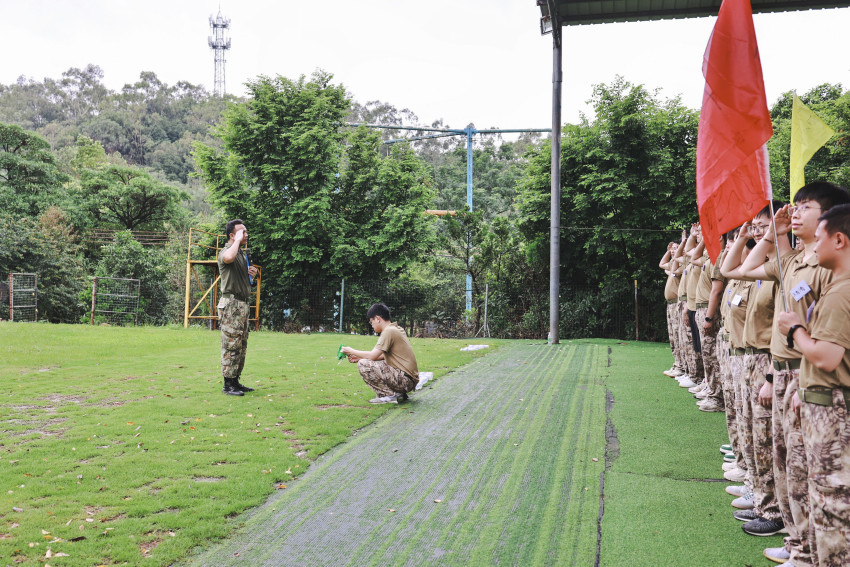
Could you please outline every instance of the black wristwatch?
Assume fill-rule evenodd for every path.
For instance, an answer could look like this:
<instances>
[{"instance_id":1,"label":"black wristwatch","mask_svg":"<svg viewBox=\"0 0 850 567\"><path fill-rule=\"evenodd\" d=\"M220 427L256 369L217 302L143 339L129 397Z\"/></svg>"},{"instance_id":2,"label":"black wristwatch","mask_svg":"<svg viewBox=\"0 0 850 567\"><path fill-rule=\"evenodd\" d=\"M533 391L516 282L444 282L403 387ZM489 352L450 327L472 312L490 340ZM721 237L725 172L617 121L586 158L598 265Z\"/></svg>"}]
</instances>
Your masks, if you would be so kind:
<instances>
[{"instance_id":1,"label":"black wristwatch","mask_svg":"<svg viewBox=\"0 0 850 567\"><path fill-rule=\"evenodd\" d=\"M794 343L793 336L795 332L798 328L803 328L805 331L805 326L800 324L792 326L789 330L787 337L787 344L788 348L793 349L794 347Z\"/></svg>"},{"instance_id":2,"label":"black wristwatch","mask_svg":"<svg viewBox=\"0 0 850 567\"><path fill-rule=\"evenodd\" d=\"M712 322L713 320L713 318L711 317L705 317L705 322Z\"/></svg>"}]
</instances>

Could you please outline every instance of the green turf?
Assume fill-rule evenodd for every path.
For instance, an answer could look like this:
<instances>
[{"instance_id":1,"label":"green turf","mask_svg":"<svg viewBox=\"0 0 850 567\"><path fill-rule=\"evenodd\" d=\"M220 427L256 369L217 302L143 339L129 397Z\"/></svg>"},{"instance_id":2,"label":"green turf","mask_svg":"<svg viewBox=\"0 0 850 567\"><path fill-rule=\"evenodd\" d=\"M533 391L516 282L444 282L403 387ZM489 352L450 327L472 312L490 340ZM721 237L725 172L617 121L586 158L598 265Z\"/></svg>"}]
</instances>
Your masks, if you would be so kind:
<instances>
[{"instance_id":1,"label":"green turf","mask_svg":"<svg viewBox=\"0 0 850 567\"><path fill-rule=\"evenodd\" d=\"M605 382L614 399L609 416L617 432L619 451L606 476L604 518L602 529L601 566L617 567L624 565L677 567L682 565L757 566L775 565L762 555L763 548L782 546L781 536L763 537L748 536L740 528L741 523L732 517L731 497L723 490L730 482L722 480L720 445L728 442L724 414L699 412L692 394L661 373L672 364L669 345L606 341L611 350L611 366Z\"/></svg>"},{"instance_id":2,"label":"green turf","mask_svg":"<svg viewBox=\"0 0 850 567\"><path fill-rule=\"evenodd\" d=\"M194 547L225 536L233 527L227 520L263 502L279 486L301 475L319 455L393 408L368 404L373 394L357 375L355 366L335 358L340 341L360 349L372 349L375 337L322 334L310 335L252 333L243 381L258 390L241 398L221 395L219 333L197 329L167 328L130 328L0 323L0 480L0 557L12 562L36 563L56 565L139 564L168 565ZM487 352L460 352L463 341L412 340L422 370L434 371L436 377Z\"/></svg>"}]
</instances>

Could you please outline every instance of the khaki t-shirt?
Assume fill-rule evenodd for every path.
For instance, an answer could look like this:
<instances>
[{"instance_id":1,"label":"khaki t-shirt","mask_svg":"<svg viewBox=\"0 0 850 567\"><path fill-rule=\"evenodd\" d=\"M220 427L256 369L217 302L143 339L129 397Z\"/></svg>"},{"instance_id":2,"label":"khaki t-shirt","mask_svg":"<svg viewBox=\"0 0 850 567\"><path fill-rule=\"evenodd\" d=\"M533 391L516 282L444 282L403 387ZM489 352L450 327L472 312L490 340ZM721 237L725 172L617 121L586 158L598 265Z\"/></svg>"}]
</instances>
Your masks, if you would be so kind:
<instances>
[{"instance_id":1,"label":"khaki t-shirt","mask_svg":"<svg viewBox=\"0 0 850 567\"><path fill-rule=\"evenodd\" d=\"M391 321L383 330L376 345L384 354L384 359L389 366L401 370L417 381L419 372L417 362L405 330L395 323Z\"/></svg>"},{"instance_id":2,"label":"khaki t-shirt","mask_svg":"<svg viewBox=\"0 0 850 567\"><path fill-rule=\"evenodd\" d=\"M678 300L678 288L679 282L681 278L674 273L670 273L668 276L664 291L665 300L670 301L674 301Z\"/></svg>"},{"instance_id":3,"label":"khaki t-shirt","mask_svg":"<svg viewBox=\"0 0 850 567\"><path fill-rule=\"evenodd\" d=\"M218 255L217 262L220 275L220 289L222 294L233 294L236 298L249 303L251 291L247 262L245 254L239 252L232 263L227 263L223 262L222 257L224 251L231 247L234 243L228 242Z\"/></svg>"},{"instance_id":4,"label":"khaki t-shirt","mask_svg":"<svg viewBox=\"0 0 850 567\"><path fill-rule=\"evenodd\" d=\"M747 308L754 282L748 281L739 281L733 294L730 300L729 311L730 313L728 318L724 320L725 327L730 337L730 345L734 348L745 348L743 333L747 312Z\"/></svg>"},{"instance_id":5,"label":"khaki t-shirt","mask_svg":"<svg viewBox=\"0 0 850 567\"><path fill-rule=\"evenodd\" d=\"M775 290L778 286L773 281L757 280L751 289L747 310L746 321L744 327L744 341L747 347L762 349L769 349L771 343L774 309Z\"/></svg>"},{"instance_id":6,"label":"khaki t-shirt","mask_svg":"<svg viewBox=\"0 0 850 567\"><path fill-rule=\"evenodd\" d=\"M700 275L695 296L696 303L708 303L712 287L711 280L711 275L712 265L707 252L705 252L702 258L704 262L700 270Z\"/></svg>"},{"instance_id":7,"label":"khaki t-shirt","mask_svg":"<svg viewBox=\"0 0 850 567\"><path fill-rule=\"evenodd\" d=\"M687 301L687 274L690 267L690 261L688 257L683 257L681 265L681 275L678 290L679 301Z\"/></svg>"},{"instance_id":8,"label":"khaki t-shirt","mask_svg":"<svg viewBox=\"0 0 850 567\"><path fill-rule=\"evenodd\" d=\"M687 284L686 288L688 309L692 311L696 311L696 294L697 286L701 272L701 268L692 263L688 266L687 273Z\"/></svg>"},{"instance_id":9,"label":"khaki t-shirt","mask_svg":"<svg viewBox=\"0 0 850 567\"><path fill-rule=\"evenodd\" d=\"M804 261L804 251L793 250L784 256L781 260L788 311L797 313L803 321L807 321L807 313L812 304L821 296L823 289L832 279L832 272L818 265L816 255L812 254L808 260ZM787 345L787 337L778 331L778 313L784 311L783 302L777 290L777 297L775 301L775 314L770 348L773 358L781 361L799 359L803 356L797 349L789 349ZM778 270L776 260L764 263L764 269L769 279L778 282Z\"/></svg>"},{"instance_id":10,"label":"khaki t-shirt","mask_svg":"<svg viewBox=\"0 0 850 567\"><path fill-rule=\"evenodd\" d=\"M817 301L812 312L809 325L810 336L815 340L833 343L845 349L843 357L837 368L831 372L820 370L803 357L800 374L800 387L807 388L820 386L828 388L850 388L850 275L845 275L824 286L821 296Z\"/></svg>"}]
</instances>

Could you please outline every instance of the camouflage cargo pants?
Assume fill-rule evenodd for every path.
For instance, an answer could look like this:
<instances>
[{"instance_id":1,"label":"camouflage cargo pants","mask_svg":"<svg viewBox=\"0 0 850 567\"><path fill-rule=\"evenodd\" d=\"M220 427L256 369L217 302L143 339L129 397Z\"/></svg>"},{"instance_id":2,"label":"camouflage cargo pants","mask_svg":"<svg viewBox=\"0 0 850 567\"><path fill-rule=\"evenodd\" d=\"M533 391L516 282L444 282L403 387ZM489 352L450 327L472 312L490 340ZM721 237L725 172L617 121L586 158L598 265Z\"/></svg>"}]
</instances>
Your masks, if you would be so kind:
<instances>
[{"instance_id":1,"label":"camouflage cargo pants","mask_svg":"<svg viewBox=\"0 0 850 567\"><path fill-rule=\"evenodd\" d=\"M749 359L752 414L752 440L754 455L753 485L755 498L755 511L758 516L771 520L779 519L781 515L774 488L772 419L771 409L763 407L758 400L759 391L765 383L767 374L773 374L772 361L770 355L766 353L744 355Z\"/></svg>"},{"instance_id":2,"label":"camouflage cargo pants","mask_svg":"<svg viewBox=\"0 0 850 567\"><path fill-rule=\"evenodd\" d=\"M401 370L390 366L383 360L374 361L365 359L360 359L357 364L358 370L366 384L370 386L376 393L380 397L391 396L398 393L406 393L414 390L416 386L417 382L410 377Z\"/></svg>"},{"instance_id":3,"label":"camouflage cargo pants","mask_svg":"<svg viewBox=\"0 0 850 567\"><path fill-rule=\"evenodd\" d=\"M704 324L708 309L706 308L699 308L696 312L696 320L699 331L704 374L709 390L708 396L722 402L723 393L719 378L719 365L716 354L716 343L719 326L716 318L713 322L710 329L705 329Z\"/></svg>"},{"instance_id":4,"label":"camouflage cargo pants","mask_svg":"<svg viewBox=\"0 0 850 567\"><path fill-rule=\"evenodd\" d=\"M842 390L834 389L832 397L832 407L803 402L801 410L803 436L809 468L808 486L811 509L810 519L815 537L817 564L823 567L838 567L850 564L850 424L847 404Z\"/></svg>"},{"instance_id":5,"label":"camouflage cargo pants","mask_svg":"<svg viewBox=\"0 0 850 567\"><path fill-rule=\"evenodd\" d=\"M736 463L739 468L747 472L745 484L752 490L752 473L754 457L752 443L751 418L751 411L749 407L749 370L746 364L745 355L731 355L730 360L730 368L733 380L735 401L736 421L740 450L736 455Z\"/></svg>"},{"instance_id":6,"label":"camouflage cargo pants","mask_svg":"<svg viewBox=\"0 0 850 567\"><path fill-rule=\"evenodd\" d=\"M230 298L222 297L217 305L221 334L221 366L224 379L229 380L239 379L244 366L249 330L248 320L249 316L249 305L245 302Z\"/></svg>"},{"instance_id":7,"label":"camouflage cargo pants","mask_svg":"<svg viewBox=\"0 0 850 567\"><path fill-rule=\"evenodd\" d=\"M738 436L737 419L737 412L735 406L735 390L730 366L731 360L730 360L728 336L722 328L718 335L717 346L717 354L720 370L720 379L723 390L726 422L729 440L735 455L741 455L740 440Z\"/></svg>"},{"instance_id":8,"label":"camouflage cargo pants","mask_svg":"<svg viewBox=\"0 0 850 567\"><path fill-rule=\"evenodd\" d=\"M688 325L683 322L682 313L686 305L686 301L679 301L676 305L676 312L675 316L676 322L676 326L678 333L678 342L683 372L691 376L695 371L690 367L691 362L688 350L688 343L689 337L687 329Z\"/></svg>"},{"instance_id":9,"label":"camouflage cargo pants","mask_svg":"<svg viewBox=\"0 0 850 567\"><path fill-rule=\"evenodd\" d=\"M686 340L686 351L688 362L690 379L695 383L701 382L704 378L704 372L701 354L698 350L699 340L699 335L694 333L694 330L690 322L685 322L683 318L682 324L685 328Z\"/></svg>"},{"instance_id":10,"label":"camouflage cargo pants","mask_svg":"<svg viewBox=\"0 0 850 567\"><path fill-rule=\"evenodd\" d=\"M783 519L790 535L785 538L785 545L791 555L790 562L796 567L809 567L814 565L815 543L809 520L808 469L800 422L791 407L792 397L798 386L799 380L799 369L793 370L782 369L774 372L773 430L774 438L774 471L775 489L781 506L787 506L787 512L783 513Z\"/></svg>"},{"instance_id":11,"label":"camouflage cargo pants","mask_svg":"<svg viewBox=\"0 0 850 567\"><path fill-rule=\"evenodd\" d=\"M679 325L681 325L681 317L677 317L678 311L678 302L667 303L667 316L668 334L672 352L674 359L674 368L685 373L686 366L683 360L683 355L681 345Z\"/></svg>"}]
</instances>

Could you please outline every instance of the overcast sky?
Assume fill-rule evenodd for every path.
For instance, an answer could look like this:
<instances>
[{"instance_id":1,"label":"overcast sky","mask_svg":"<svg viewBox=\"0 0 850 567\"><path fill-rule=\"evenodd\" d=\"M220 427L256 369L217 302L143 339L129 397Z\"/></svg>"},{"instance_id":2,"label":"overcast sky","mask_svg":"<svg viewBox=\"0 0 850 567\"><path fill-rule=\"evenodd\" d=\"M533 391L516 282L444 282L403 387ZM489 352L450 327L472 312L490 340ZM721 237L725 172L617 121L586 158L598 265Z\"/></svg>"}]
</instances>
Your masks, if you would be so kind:
<instances>
[{"instance_id":1,"label":"overcast sky","mask_svg":"<svg viewBox=\"0 0 850 567\"><path fill-rule=\"evenodd\" d=\"M534 0L432 0L416 2L401 0L299 0L224 0L220 3L194 0L0 0L0 83L13 83L20 75L33 79L58 78L67 68L96 64L103 68L105 86L115 90L135 81L141 71L153 71L168 85L183 80L213 89L213 53L208 46L209 16L219 11L231 21L232 49L227 53L226 80L227 92L243 96L245 82L261 74L294 78L319 68L332 73L359 102L377 99L414 111L424 124L440 118L454 128L473 122L477 127L542 128L551 126L552 39L539 33L540 11ZM617 75L660 91L663 98L679 95L688 107L700 107L704 83L701 71L703 53L715 18L599 25L564 28L563 120L574 123L585 112L594 84L611 82ZM801 93L825 81L850 87L850 51L846 40L850 26L850 7L841 9L758 15L755 20L769 104L788 89Z\"/></svg>"}]
</instances>

